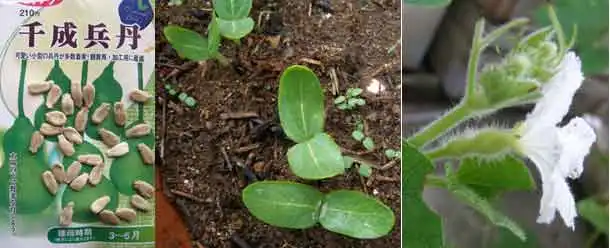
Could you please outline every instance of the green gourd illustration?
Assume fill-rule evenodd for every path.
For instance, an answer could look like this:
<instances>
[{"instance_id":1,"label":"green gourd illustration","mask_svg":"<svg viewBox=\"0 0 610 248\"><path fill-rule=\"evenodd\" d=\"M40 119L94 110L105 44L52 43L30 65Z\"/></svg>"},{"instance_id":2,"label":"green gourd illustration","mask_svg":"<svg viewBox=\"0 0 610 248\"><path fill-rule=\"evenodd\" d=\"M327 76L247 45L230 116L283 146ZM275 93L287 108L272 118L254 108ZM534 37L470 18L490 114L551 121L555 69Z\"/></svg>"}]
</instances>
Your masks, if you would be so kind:
<instances>
[{"instance_id":1,"label":"green gourd illustration","mask_svg":"<svg viewBox=\"0 0 610 248\"><path fill-rule=\"evenodd\" d=\"M22 60L18 95L18 101L19 113L13 124L6 132L3 139L4 157L3 165L0 169L0 207L8 209L10 201L10 184L12 176L11 173L11 163L15 164L16 172L16 196L17 214L31 214L38 213L49 207L53 201L54 197L46 188L41 178L42 173L48 169L44 152L40 151L33 155L29 150L30 137L36 130L30 121L25 115L23 107L23 100L27 60Z\"/></svg>"},{"instance_id":2,"label":"green gourd illustration","mask_svg":"<svg viewBox=\"0 0 610 248\"><path fill-rule=\"evenodd\" d=\"M123 94L121 86L114 76L114 66L115 62L110 62L99 77L92 83L95 89L95 94L94 101L89 112L89 122L91 122L91 117L97 108L103 103L108 103L112 105L116 102L121 101ZM98 132L99 128L104 128L116 134L120 134L124 132L124 128L116 125L115 122L113 108L111 108L109 113L102 123L95 125L91 123L87 126L85 133L90 137L99 141L101 138Z\"/></svg>"},{"instance_id":3,"label":"green gourd illustration","mask_svg":"<svg viewBox=\"0 0 610 248\"><path fill-rule=\"evenodd\" d=\"M94 214L90 209L91 204L96 200L104 196L110 196L110 203L104 208L113 211L118 207L119 194L116 188L105 176L100 183L95 186L92 186L88 184L80 191L76 191L69 187L66 187L61 202L62 207L66 206L70 202L74 202L74 208L73 221L83 223L99 222L99 217Z\"/></svg>"},{"instance_id":4,"label":"green gourd illustration","mask_svg":"<svg viewBox=\"0 0 610 248\"><path fill-rule=\"evenodd\" d=\"M51 81L60 87L63 93L70 93L71 91L70 87L71 83L71 79L67 76L61 67L59 61L55 60L52 68L49 74L45 80L47 81ZM45 103L47 98L47 94L43 94L42 104L38 108L35 113L34 118L34 127L38 130L45 121L45 113L56 110L61 110L60 105L61 100L57 102L53 108L49 109ZM75 115L67 116L66 126L73 126ZM45 137L45 139L49 141L56 142L58 138L55 136ZM75 110L77 111L80 109L75 106Z\"/></svg>"},{"instance_id":5,"label":"green gourd illustration","mask_svg":"<svg viewBox=\"0 0 610 248\"><path fill-rule=\"evenodd\" d=\"M133 182L136 180L142 180L152 184L154 183L154 166L145 164L142 159L137 147L138 144L143 143L150 147L152 150L154 147L154 137L152 133L143 137L135 138L130 138L127 142L129 146L129 152L123 156L113 160L110 170L110 177L113 183L122 194L131 195L136 193L133 188ZM138 105L138 120L129 125L125 130L127 130L131 127L138 124L144 123L144 109L142 105ZM142 64L138 63L138 88L143 90ZM125 137L123 132L123 137Z\"/></svg>"}]
</instances>

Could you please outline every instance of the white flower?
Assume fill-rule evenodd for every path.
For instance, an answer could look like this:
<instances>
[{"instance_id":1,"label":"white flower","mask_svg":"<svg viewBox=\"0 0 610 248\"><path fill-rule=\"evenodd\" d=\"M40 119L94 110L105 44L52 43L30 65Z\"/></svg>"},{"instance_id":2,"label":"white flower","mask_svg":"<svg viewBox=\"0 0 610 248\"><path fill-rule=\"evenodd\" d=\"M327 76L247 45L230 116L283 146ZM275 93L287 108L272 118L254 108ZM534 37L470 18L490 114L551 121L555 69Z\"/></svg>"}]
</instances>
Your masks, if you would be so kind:
<instances>
[{"instance_id":1,"label":"white flower","mask_svg":"<svg viewBox=\"0 0 610 248\"><path fill-rule=\"evenodd\" d=\"M534 162L541 176L543 193L541 201L538 223L551 223L554 219L557 210L567 226L574 229L574 220L577 215L574 198L567 183L566 178L579 178L583 170L583 162L596 138L593 128L583 119L579 117L574 118L566 125L562 127L557 126L568 112L574 95L584 79L581 70L581 63L579 59L573 52L569 52L565 56L556 74L550 81L542 86L542 97L536 105L534 109L527 117L522 127L519 142L521 152Z\"/></svg>"}]
</instances>

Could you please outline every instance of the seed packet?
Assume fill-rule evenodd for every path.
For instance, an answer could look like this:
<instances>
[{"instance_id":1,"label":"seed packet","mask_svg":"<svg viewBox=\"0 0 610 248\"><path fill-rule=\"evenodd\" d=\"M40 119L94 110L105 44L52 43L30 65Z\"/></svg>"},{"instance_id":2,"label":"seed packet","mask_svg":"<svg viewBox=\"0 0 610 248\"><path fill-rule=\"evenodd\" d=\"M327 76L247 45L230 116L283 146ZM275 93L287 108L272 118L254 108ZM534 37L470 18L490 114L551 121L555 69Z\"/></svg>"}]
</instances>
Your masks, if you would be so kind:
<instances>
[{"instance_id":1,"label":"seed packet","mask_svg":"<svg viewBox=\"0 0 610 248\"><path fill-rule=\"evenodd\" d=\"M148 0L0 0L0 241L1 247L154 247L154 129L154 3Z\"/></svg>"}]
</instances>

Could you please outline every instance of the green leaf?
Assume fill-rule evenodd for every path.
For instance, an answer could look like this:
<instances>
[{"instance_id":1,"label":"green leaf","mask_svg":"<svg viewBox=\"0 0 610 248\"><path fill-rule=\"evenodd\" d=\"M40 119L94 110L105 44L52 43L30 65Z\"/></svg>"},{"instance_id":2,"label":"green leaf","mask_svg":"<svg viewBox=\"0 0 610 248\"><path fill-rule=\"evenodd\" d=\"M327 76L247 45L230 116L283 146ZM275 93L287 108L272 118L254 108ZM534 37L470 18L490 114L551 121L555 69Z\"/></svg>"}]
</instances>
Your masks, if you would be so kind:
<instances>
[{"instance_id":1,"label":"green leaf","mask_svg":"<svg viewBox=\"0 0 610 248\"><path fill-rule=\"evenodd\" d=\"M372 167L368 164L361 163L359 167L358 173L362 176L366 177L370 177L370 176L372 173Z\"/></svg>"},{"instance_id":2,"label":"green leaf","mask_svg":"<svg viewBox=\"0 0 610 248\"><path fill-rule=\"evenodd\" d=\"M351 168L354 162L354 159L352 157L348 156L343 156L344 166L345 169L347 169Z\"/></svg>"},{"instance_id":3,"label":"green leaf","mask_svg":"<svg viewBox=\"0 0 610 248\"><path fill-rule=\"evenodd\" d=\"M252 0L213 0L213 7L218 16L226 20L232 20L241 19L247 17L252 7Z\"/></svg>"},{"instance_id":4,"label":"green leaf","mask_svg":"<svg viewBox=\"0 0 610 248\"><path fill-rule=\"evenodd\" d=\"M349 108L350 107L346 104L348 103L342 103L338 105L338 108L341 110L345 110Z\"/></svg>"},{"instance_id":5,"label":"green leaf","mask_svg":"<svg viewBox=\"0 0 610 248\"><path fill-rule=\"evenodd\" d=\"M400 156L400 153L397 151L393 149L386 149L384 152L385 156L389 159L392 159L396 157Z\"/></svg>"},{"instance_id":6,"label":"green leaf","mask_svg":"<svg viewBox=\"0 0 610 248\"><path fill-rule=\"evenodd\" d=\"M334 104L337 104L345 102L346 98L345 96L340 96L336 98L335 97Z\"/></svg>"},{"instance_id":7,"label":"green leaf","mask_svg":"<svg viewBox=\"0 0 610 248\"><path fill-rule=\"evenodd\" d=\"M355 238L364 239L374 239L388 234L393 228L395 221L395 217L393 211L381 202L365 194L355 191L339 190L327 194L322 205L319 218L319 222L325 229Z\"/></svg>"},{"instance_id":8,"label":"green leaf","mask_svg":"<svg viewBox=\"0 0 610 248\"><path fill-rule=\"evenodd\" d=\"M401 221L402 225L402 242L406 247L429 248L437 248L444 247L442 225L441 220L438 215L431 211L422 198L422 193L424 186L426 175L433 172L433 165L429 159L407 142L403 142L402 149L402 207L401 211L402 215Z\"/></svg>"},{"instance_id":9,"label":"green leaf","mask_svg":"<svg viewBox=\"0 0 610 248\"><path fill-rule=\"evenodd\" d=\"M308 68L303 66L295 65L287 68L283 73L280 79L280 83L278 105L281 125L288 137L296 142L303 142L308 140L317 134L323 132L324 124L324 98L320 82L316 75Z\"/></svg>"},{"instance_id":10,"label":"green leaf","mask_svg":"<svg viewBox=\"0 0 610 248\"><path fill-rule=\"evenodd\" d=\"M349 104L347 105L356 106L362 106L366 104L365 100L360 98L351 98L349 99L348 99L347 103Z\"/></svg>"},{"instance_id":11,"label":"green leaf","mask_svg":"<svg viewBox=\"0 0 610 248\"><path fill-rule=\"evenodd\" d=\"M188 29L172 25L170 25L164 28L164 34L168 40L168 41L181 57L196 61L206 60L211 57L208 50L208 42L203 36L198 33Z\"/></svg>"},{"instance_id":12,"label":"green leaf","mask_svg":"<svg viewBox=\"0 0 610 248\"><path fill-rule=\"evenodd\" d=\"M223 37L234 40L239 40L247 35L253 30L254 26L254 20L249 17L241 19L233 20L227 20L219 18L216 19L219 25L220 33Z\"/></svg>"},{"instance_id":13,"label":"green leaf","mask_svg":"<svg viewBox=\"0 0 610 248\"><path fill-rule=\"evenodd\" d=\"M463 159L455 175L458 182L462 184L467 185L479 195L486 198L490 198L507 191L532 190L536 187L529 170L521 160L512 156L508 156L500 161L490 161L482 159L471 158Z\"/></svg>"},{"instance_id":14,"label":"green leaf","mask_svg":"<svg viewBox=\"0 0 610 248\"><path fill-rule=\"evenodd\" d=\"M213 14L212 20L208 28L208 44L207 48L208 50L208 54L212 56L216 56L218 54L221 43L221 37L219 25L216 17Z\"/></svg>"},{"instance_id":15,"label":"green leaf","mask_svg":"<svg viewBox=\"0 0 610 248\"><path fill-rule=\"evenodd\" d=\"M289 149L287 153L289 165L293 173L301 178L310 179L321 179L335 176L344 172L344 163L340 148L333 140L330 136L324 133L319 133L309 140L308 141L297 144Z\"/></svg>"},{"instance_id":16,"label":"green leaf","mask_svg":"<svg viewBox=\"0 0 610 248\"><path fill-rule=\"evenodd\" d=\"M362 141L365 137L364 133L363 132L359 130L356 130L352 132L352 136L355 140L360 141Z\"/></svg>"},{"instance_id":17,"label":"green leaf","mask_svg":"<svg viewBox=\"0 0 610 248\"><path fill-rule=\"evenodd\" d=\"M358 88L349 88L346 93L347 96L350 97L355 97L361 94L362 94L363 90L364 89Z\"/></svg>"},{"instance_id":18,"label":"green leaf","mask_svg":"<svg viewBox=\"0 0 610 248\"><path fill-rule=\"evenodd\" d=\"M580 215L594 226L598 230L602 232L608 236L609 218L609 212L608 205L604 206L596 201L596 199L592 198L588 198L583 200L582 200L577 203L577 208Z\"/></svg>"},{"instance_id":19,"label":"green leaf","mask_svg":"<svg viewBox=\"0 0 610 248\"><path fill-rule=\"evenodd\" d=\"M498 226L503 227L509 230L519 238L524 241L526 240L525 232L511 219L495 209L493 207L486 199L480 196L473 190L464 185L459 184L454 182L449 182L447 185L449 191L457 197L468 205L476 210L485 217L493 224Z\"/></svg>"},{"instance_id":20,"label":"green leaf","mask_svg":"<svg viewBox=\"0 0 610 248\"><path fill-rule=\"evenodd\" d=\"M280 227L298 229L305 229L313 226L317 223L320 206L325 196L316 189L308 185L295 183L284 181L264 181L251 184L242 191L242 200L251 213L257 218L262 221L269 224Z\"/></svg>"},{"instance_id":21,"label":"green leaf","mask_svg":"<svg viewBox=\"0 0 610 248\"><path fill-rule=\"evenodd\" d=\"M373 151L375 147L375 144L371 137L366 137L362 142L363 146L369 151Z\"/></svg>"}]
</instances>

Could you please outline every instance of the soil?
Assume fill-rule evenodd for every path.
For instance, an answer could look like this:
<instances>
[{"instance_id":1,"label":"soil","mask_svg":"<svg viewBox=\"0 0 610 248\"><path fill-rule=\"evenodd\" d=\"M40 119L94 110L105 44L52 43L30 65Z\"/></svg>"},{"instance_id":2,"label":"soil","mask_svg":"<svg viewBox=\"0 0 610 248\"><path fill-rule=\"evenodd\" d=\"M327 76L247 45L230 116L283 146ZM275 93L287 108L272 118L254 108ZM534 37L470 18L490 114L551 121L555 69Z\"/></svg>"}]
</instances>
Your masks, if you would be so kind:
<instances>
[{"instance_id":1,"label":"soil","mask_svg":"<svg viewBox=\"0 0 610 248\"><path fill-rule=\"evenodd\" d=\"M318 1L259 0L254 2L251 15L257 24L254 32L242 39L240 44L224 40L221 49L222 54L232 61L225 67L214 61L196 63L180 59L162 35L163 27L169 24L181 25L205 34L210 17L211 2L205 1L188 1L180 6L167 6L167 1L158 2L156 23L157 43L157 149L160 172L169 197L187 223L194 244L208 247L400 247L400 162L387 159L382 152L387 148L400 149L400 46L393 48L400 38L400 0L352 0ZM388 236L373 240L357 240L327 231L320 227L304 230L294 230L278 228L265 224L252 216L241 201L241 190L255 180L280 180L291 180L313 185L325 192L336 189L350 189L362 191L375 196L394 210L396 218L395 228ZM361 177L355 168L348 170L344 175L316 182L305 182L295 177L288 168L285 153L294 144L282 134L277 112L278 79L284 68L294 64L303 64L314 70L320 79L326 94L326 130L344 150L344 154L355 155L377 167L370 178ZM350 87L366 88L373 78L383 83L387 89L376 95L365 90L366 105L350 112L340 110L333 106L333 84L343 93ZM368 152L356 141L350 137L357 117L364 119L366 134L376 142L376 151ZM169 96L164 88L165 83L197 99L197 106L191 109L174 97ZM330 75L334 69L337 75L334 81Z\"/></svg>"}]
</instances>

